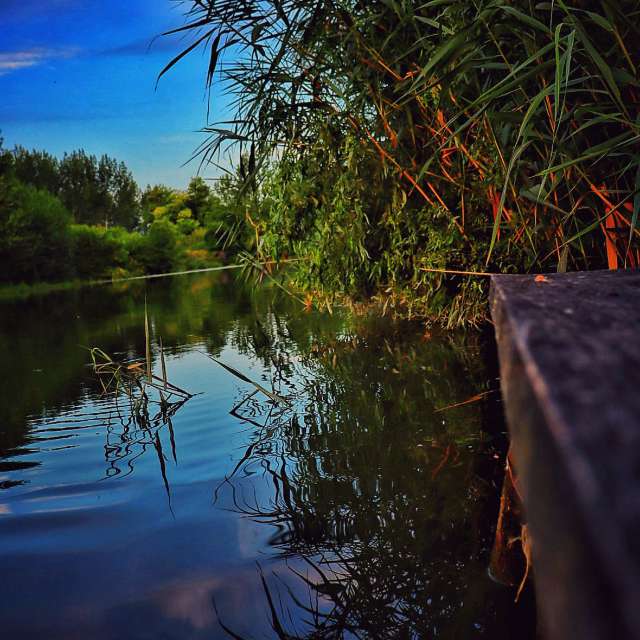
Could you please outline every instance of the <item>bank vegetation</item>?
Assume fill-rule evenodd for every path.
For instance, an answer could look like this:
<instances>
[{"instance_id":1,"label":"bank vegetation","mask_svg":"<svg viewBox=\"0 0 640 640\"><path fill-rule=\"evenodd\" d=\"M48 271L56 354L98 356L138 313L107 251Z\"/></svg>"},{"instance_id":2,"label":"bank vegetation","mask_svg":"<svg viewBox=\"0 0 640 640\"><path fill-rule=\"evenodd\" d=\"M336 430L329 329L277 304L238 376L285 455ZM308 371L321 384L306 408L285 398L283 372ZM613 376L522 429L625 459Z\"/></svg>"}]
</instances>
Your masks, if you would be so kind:
<instances>
[{"instance_id":1,"label":"bank vegetation","mask_svg":"<svg viewBox=\"0 0 640 640\"><path fill-rule=\"evenodd\" d=\"M187 22L166 35L191 39L183 52L168 63L161 76L191 51L207 50L206 86L229 92L234 110L228 122L211 121L199 154L205 168L234 146L246 197L235 227L247 236L252 253L259 259L301 258L287 273L292 286L308 291L315 300L378 300L388 312L429 317L449 326L480 322L486 315L487 277L456 273L521 273L638 266L640 258L637 223L640 206L639 121L640 8L635 0L587 0L544 2L489 0L366 0L196 0L188 3Z\"/></svg>"}]
</instances>

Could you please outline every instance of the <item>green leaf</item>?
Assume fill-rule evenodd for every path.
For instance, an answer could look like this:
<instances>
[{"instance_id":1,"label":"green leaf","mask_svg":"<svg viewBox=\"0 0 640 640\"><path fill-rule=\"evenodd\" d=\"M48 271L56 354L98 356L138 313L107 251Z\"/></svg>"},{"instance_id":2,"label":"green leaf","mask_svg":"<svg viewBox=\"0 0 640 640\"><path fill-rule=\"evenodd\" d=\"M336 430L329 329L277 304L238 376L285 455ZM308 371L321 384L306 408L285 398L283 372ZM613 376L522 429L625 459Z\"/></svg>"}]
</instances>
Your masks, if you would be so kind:
<instances>
[{"instance_id":1,"label":"green leaf","mask_svg":"<svg viewBox=\"0 0 640 640\"><path fill-rule=\"evenodd\" d=\"M161 77L183 58L187 55L201 43L212 35L215 29L212 29L199 38L186 49L184 50L178 55L171 60L162 70L159 74L157 78L156 84L156 88Z\"/></svg>"},{"instance_id":2,"label":"green leaf","mask_svg":"<svg viewBox=\"0 0 640 640\"><path fill-rule=\"evenodd\" d=\"M513 16L525 24L545 33L551 34L549 27L530 15L521 12L513 7L507 6L501 6L501 10L506 13Z\"/></svg>"},{"instance_id":3,"label":"green leaf","mask_svg":"<svg viewBox=\"0 0 640 640\"><path fill-rule=\"evenodd\" d=\"M207 75L206 85L209 89L212 85L213 79L217 63L219 52L218 46L220 41L221 35L222 34L218 33L213 42L211 46L211 52L209 65Z\"/></svg>"},{"instance_id":4,"label":"green leaf","mask_svg":"<svg viewBox=\"0 0 640 640\"><path fill-rule=\"evenodd\" d=\"M589 55L600 71L604 80L605 85L609 88L613 96L623 110L626 111L626 107L623 102L621 94L615 80L611 69L594 46L578 19L574 17L577 35L587 51Z\"/></svg>"}]
</instances>

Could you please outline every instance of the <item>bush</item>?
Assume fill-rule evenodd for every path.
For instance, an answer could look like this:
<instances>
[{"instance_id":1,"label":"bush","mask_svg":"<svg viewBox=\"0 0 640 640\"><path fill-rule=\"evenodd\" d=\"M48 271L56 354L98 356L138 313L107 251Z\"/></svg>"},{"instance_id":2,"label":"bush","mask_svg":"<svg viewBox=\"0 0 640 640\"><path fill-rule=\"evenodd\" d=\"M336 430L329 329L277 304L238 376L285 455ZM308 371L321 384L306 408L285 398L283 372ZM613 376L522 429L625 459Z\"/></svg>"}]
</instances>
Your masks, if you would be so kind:
<instances>
[{"instance_id":1,"label":"bush","mask_svg":"<svg viewBox=\"0 0 640 640\"><path fill-rule=\"evenodd\" d=\"M187 236L191 235L199 226L198 222L191 218L182 218L177 221L176 225L177 229L182 235Z\"/></svg>"},{"instance_id":2,"label":"bush","mask_svg":"<svg viewBox=\"0 0 640 640\"><path fill-rule=\"evenodd\" d=\"M116 226L108 229L105 235L115 243L116 250L113 263L113 271L125 269L129 271L136 271L135 266L132 262L131 256L132 250L139 238L141 237L139 233L134 231L129 231L122 227Z\"/></svg>"},{"instance_id":3,"label":"bush","mask_svg":"<svg viewBox=\"0 0 640 640\"><path fill-rule=\"evenodd\" d=\"M83 225L71 225L70 230L72 245L72 252L75 275L80 278L99 278L108 277L116 263L116 258L119 248L117 240L102 227Z\"/></svg>"},{"instance_id":4,"label":"bush","mask_svg":"<svg viewBox=\"0 0 640 640\"><path fill-rule=\"evenodd\" d=\"M205 249L195 249L188 249L184 252L183 265L184 269L188 270L195 269L201 269L211 267L213 262L210 252Z\"/></svg>"},{"instance_id":5,"label":"bush","mask_svg":"<svg viewBox=\"0 0 640 640\"><path fill-rule=\"evenodd\" d=\"M146 234L141 236L131 243L130 250L132 256L145 273L159 273L168 272L175 268L178 256L177 233L174 225L166 220L157 220L151 224Z\"/></svg>"},{"instance_id":6,"label":"bush","mask_svg":"<svg viewBox=\"0 0 640 640\"><path fill-rule=\"evenodd\" d=\"M0 181L0 260L4 267L1 278L10 282L32 282L44 280L60 280L73 274L70 265L71 241L69 232L70 214L58 198L45 191L17 182Z\"/></svg>"}]
</instances>

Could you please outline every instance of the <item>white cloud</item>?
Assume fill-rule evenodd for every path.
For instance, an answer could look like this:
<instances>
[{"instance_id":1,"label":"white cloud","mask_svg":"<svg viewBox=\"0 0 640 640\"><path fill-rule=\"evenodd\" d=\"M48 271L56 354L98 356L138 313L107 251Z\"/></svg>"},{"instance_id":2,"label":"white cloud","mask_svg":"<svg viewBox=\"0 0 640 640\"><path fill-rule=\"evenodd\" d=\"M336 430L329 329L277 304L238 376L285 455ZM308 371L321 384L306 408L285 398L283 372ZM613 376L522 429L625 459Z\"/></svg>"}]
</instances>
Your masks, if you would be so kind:
<instances>
[{"instance_id":1,"label":"white cloud","mask_svg":"<svg viewBox=\"0 0 640 640\"><path fill-rule=\"evenodd\" d=\"M40 65L54 59L70 58L77 54L78 50L70 48L59 49L43 48L34 48L26 50L11 52L0 52L0 75L5 75L15 71Z\"/></svg>"}]
</instances>

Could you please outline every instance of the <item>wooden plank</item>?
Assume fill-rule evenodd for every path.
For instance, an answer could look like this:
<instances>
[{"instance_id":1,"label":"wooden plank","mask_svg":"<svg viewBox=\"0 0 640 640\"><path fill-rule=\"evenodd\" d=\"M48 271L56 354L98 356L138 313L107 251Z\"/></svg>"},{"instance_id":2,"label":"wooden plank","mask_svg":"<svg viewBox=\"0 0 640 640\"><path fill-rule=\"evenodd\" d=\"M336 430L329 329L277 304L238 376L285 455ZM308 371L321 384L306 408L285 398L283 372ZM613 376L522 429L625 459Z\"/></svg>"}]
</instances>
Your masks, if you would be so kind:
<instances>
[{"instance_id":1,"label":"wooden plank","mask_svg":"<svg viewBox=\"0 0 640 640\"><path fill-rule=\"evenodd\" d=\"M501 384L520 491L524 504L532 546L536 591L544 636L550 640L640 638L640 273L636 270L543 275L539 276L493 276L491 290L491 311L495 326L501 372Z\"/></svg>"}]
</instances>

